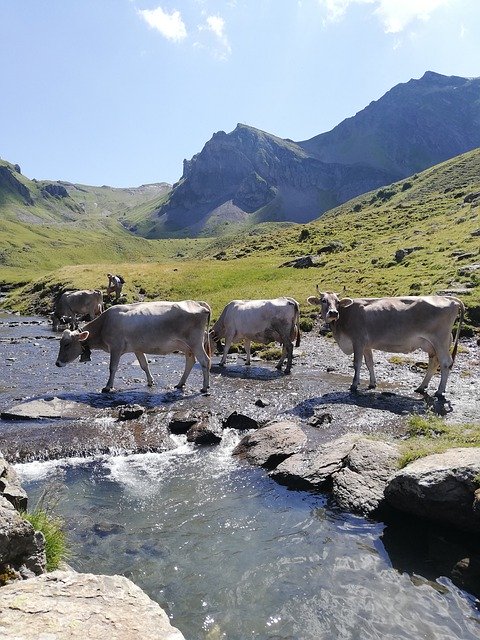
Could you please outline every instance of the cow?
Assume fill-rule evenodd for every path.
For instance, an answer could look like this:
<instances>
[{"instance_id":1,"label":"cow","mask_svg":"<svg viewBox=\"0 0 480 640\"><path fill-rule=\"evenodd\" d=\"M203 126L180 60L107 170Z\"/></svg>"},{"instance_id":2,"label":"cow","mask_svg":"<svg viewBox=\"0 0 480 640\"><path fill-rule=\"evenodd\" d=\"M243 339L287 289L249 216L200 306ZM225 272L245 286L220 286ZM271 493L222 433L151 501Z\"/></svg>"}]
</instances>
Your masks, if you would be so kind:
<instances>
[{"instance_id":1,"label":"cow","mask_svg":"<svg viewBox=\"0 0 480 640\"><path fill-rule=\"evenodd\" d=\"M101 290L80 290L78 291L65 291L55 300L53 315L53 330L57 331L60 324L70 323L70 328L76 327L76 316L87 316L91 320L102 313L103 309L103 298Z\"/></svg>"},{"instance_id":2,"label":"cow","mask_svg":"<svg viewBox=\"0 0 480 640\"><path fill-rule=\"evenodd\" d=\"M106 393L114 391L113 383L121 356L126 353L134 353L142 369L146 374L148 386L152 386L154 382L148 366L145 354L168 354L174 352L181 352L185 354L185 370L176 388L183 388L196 360L200 363L203 373L203 385L202 392L206 393L209 386L210 354L205 351L205 344L208 350L208 327L210 320L211 310L207 303L188 300L177 302L159 301L118 305L112 306L99 316L84 326L82 331L65 329L61 338L56 366L62 367L80 357L80 361L89 361L91 349L99 349L110 353L110 376L102 392Z\"/></svg>"},{"instance_id":3,"label":"cow","mask_svg":"<svg viewBox=\"0 0 480 640\"><path fill-rule=\"evenodd\" d=\"M360 380L360 370L363 356L370 375L369 389L376 387L372 348L387 352L406 353L419 349L426 351L429 357L428 367L424 379L415 391L424 394L434 373L440 366L441 378L435 397L444 398L448 376L456 355L460 330L465 310L463 303L457 298L439 295L374 298L340 298L333 292L320 293L317 285L317 296L311 296L306 300L313 305L320 305L320 316L331 328L334 337L341 350L348 355L354 354L354 376L350 390L356 393ZM460 317L452 353L450 353L453 324L460 313Z\"/></svg>"},{"instance_id":4,"label":"cow","mask_svg":"<svg viewBox=\"0 0 480 640\"><path fill-rule=\"evenodd\" d=\"M285 369L286 374L290 373L292 364L293 352L293 346L292 342L296 339L295 347L300 345L299 314L299 303L292 298L282 297L281 298L261 300L233 300L226 305L219 318L213 325L210 332L211 341L219 343L220 339L225 338L223 354L218 366L225 366L227 355L232 344L243 340L246 352L246 365L250 365L250 347L252 341L267 344L274 341L279 342L283 348L281 357L276 367L280 371L286 357L287 361Z\"/></svg>"}]
</instances>

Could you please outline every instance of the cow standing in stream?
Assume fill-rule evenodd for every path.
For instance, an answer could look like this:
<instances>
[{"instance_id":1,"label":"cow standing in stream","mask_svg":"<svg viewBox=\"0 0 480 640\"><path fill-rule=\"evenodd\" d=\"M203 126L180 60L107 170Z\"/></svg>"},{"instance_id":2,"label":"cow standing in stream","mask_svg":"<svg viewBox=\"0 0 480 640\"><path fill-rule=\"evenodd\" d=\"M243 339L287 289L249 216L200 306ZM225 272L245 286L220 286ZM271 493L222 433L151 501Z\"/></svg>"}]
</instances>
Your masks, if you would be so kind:
<instances>
[{"instance_id":1,"label":"cow standing in stream","mask_svg":"<svg viewBox=\"0 0 480 640\"><path fill-rule=\"evenodd\" d=\"M184 386L196 360L201 364L203 375L203 385L202 392L206 392L209 386L210 355L204 349L208 342L207 334L211 311L207 303L188 300L179 302L160 301L113 306L97 318L84 326L82 331L65 330L62 336L56 366L62 367L80 357L80 361L90 360L90 350L99 349L110 353L110 375L107 383L102 392L114 391L113 383L121 356L126 353L134 353L142 369L146 374L148 386L152 386L154 382L150 372L145 354L165 355L174 352L181 352L185 354L185 370L176 388L180 388Z\"/></svg>"},{"instance_id":2,"label":"cow standing in stream","mask_svg":"<svg viewBox=\"0 0 480 640\"><path fill-rule=\"evenodd\" d=\"M244 341L246 353L246 365L250 365L250 349L252 341L264 344L276 341L280 343L283 348L281 357L276 367L280 370L286 357L287 359L285 374L290 373L293 355L293 341L297 340L295 346L299 346L300 342L299 315L299 303L292 298L283 297L274 299L260 300L234 300L227 304L223 310L218 320L214 323L210 332L210 339L216 342L225 337L223 353L219 366L224 366L231 345L236 342Z\"/></svg>"},{"instance_id":3,"label":"cow standing in stream","mask_svg":"<svg viewBox=\"0 0 480 640\"><path fill-rule=\"evenodd\" d=\"M440 367L441 377L436 397L444 397L448 377L456 355L460 330L465 310L463 303L456 298L448 296L412 296L402 297L339 299L336 294L331 292L321 293L317 286L317 296L310 296L307 301L313 305L320 305L320 316L331 328L334 337L342 351L348 355L354 354L354 377L350 388L354 393L359 386L361 362L363 357L370 374L369 388L376 388L372 348L387 352L406 353L419 349L426 351L429 357L428 367L424 378L416 392L424 394L434 373ZM460 313L460 317L452 353L451 352L453 324Z\"/></svg>"}]
</instances>

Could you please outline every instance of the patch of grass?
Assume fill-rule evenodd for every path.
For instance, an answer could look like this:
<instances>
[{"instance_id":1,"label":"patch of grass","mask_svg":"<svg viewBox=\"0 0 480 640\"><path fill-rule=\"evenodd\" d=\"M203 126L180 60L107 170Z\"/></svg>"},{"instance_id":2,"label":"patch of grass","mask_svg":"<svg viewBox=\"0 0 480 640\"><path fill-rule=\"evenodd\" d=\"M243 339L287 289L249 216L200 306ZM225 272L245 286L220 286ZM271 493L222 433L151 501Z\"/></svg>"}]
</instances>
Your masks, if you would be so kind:
<instances>
[{"instance_id":1,"label":"patch of grass","mask_svg":"<svg viewBox=\"0 0 480 640\"><path fill-rule=\"evenodd\" d=\"M441 453L451 448L462 447L480 447L480 425L467 424L463 425L448 425L441 417L433 415L425 416L414 415L409 418L406 438L401 444L401 455L399 461L399 468L402 468L415 460L434 453Z\"/></svg>"},{"instance_id":2,"label":"patch of grass","mask_svg":"<svg viewBox=\"0 0 480 640\"><path fill-rule=\"evenodd\" d=\"M273 344L267 345L261 345L261 348L256 349L255 354L263 360L268 361L279 360L282 354L282 348Z\"/></svg>"},{"instance_id":3,"label":"patch of grass","mask_svg":"<svg viewBox=\"0 0 480 640\"><path fill-rule=\"evenodd\" d=\"M61 562L66 560L68 553L66 535L63 529L63 522L59 517L55 516L40 508L36 508L33 512L23 512L22 516L31 523L35 530L43 533L45 540L46 564L47 571L52 571L58 568Z\"/></svg>"}]
</instances>

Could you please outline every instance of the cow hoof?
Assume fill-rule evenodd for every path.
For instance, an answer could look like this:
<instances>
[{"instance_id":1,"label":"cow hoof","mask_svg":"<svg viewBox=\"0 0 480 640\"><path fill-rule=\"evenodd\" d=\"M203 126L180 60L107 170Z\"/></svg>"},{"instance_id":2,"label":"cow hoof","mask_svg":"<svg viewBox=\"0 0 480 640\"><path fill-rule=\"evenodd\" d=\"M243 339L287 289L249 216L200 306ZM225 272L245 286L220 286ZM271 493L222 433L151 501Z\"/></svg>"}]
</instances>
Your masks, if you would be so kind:
<instances>
[{"instance_id":1,"label":"cow hoof","mask_svg":"<svg viewBox=\"0 0 480 640\"><path fill-rule=\"evenodd\" d=\"M416 393L424 395L426 394L426 389L421 387L419 387L414 390L415 394Z\"/></svg>"},{"instance_id":2,"label":"cow hoof","mask_svg":"<svg viewBox=\"0 0 480 640\"><path fill-rule=\"evenodd\" d=\"M220 367L224 367L225 365L225 363L219 362L218 365Z\"/></svg>"},{"instance_id":3,"label":"cow hoof","mask_svg":"<svg viewBox=\"0 0 480 640\"><path fill-rule=\"evenodd\" d=\"M353 386L353 384L350 388L350 392L354 394L355 394L359 391L358 390L357 386Z\"/></svg>"},{"instance_id":4,"label":"cow hoof","mask_svg":"<svg viewBox=\"0 0 480 640\"><path fill-rule=\"evenodd\" d=\"M440 393L437 391L434 395L439 401L446 402L446 397L444 393Z\"/></svg>"},{"instance_id":5,"label":"cow hoof","mask_svg":"<svg viewBox=\"0 0 480 640\"><path fill-rule=\"evenodd\" d=\"M183 384L178 384L173 387L176 389L182 390L184 387L184 385Z\"/></svg>"},{"instance_id":6,"label":"cow hoof","mask_svg":"<svg viewBox=\"0 0 480 640\"><path fill-rule=\"evenodd\" d=\"M291 374L291 369L285 369L284 373L287 375Z\"/></svg>"},{"instance_id":7,"label":"cow hoof","mask_svg":"<svg viewBox=\"0 0 480 640\"><path fill-rule=\"evenodd\" d=\"M102 393L110 393L115 391L115 389L113 388L105 387L102 389Z\"/></svg>"},{"instance_id":8,"label":"cow hoof","mask_svg":"<svg viewBox=\"0 0 480 640\"><path fill-rule=\"evenodd\" d=\"M206 395L210 395L209 389L207 388L203 388L199 391L202 391L200 392Z\"/></svg>"},{"instance_id":9,"label":"cow hoof","mask_svg":"<svg viewBox=\"0 0 480 640\"><path fill-rule=\"evenodd\" d=\"M369 390L375 389L376 388L376 384L370 384L368 387Z\"/></svg>"}]
</instances>

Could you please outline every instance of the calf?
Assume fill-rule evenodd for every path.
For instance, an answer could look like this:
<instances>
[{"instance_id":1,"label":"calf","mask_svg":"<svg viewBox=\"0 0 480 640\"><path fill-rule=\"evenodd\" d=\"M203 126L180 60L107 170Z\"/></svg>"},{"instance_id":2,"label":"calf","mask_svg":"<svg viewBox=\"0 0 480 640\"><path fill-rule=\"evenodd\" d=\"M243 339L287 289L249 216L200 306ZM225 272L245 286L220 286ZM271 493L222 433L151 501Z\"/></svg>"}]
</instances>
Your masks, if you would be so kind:
<instances>
[{"instance_id":1,"label":"calf","mask_svg":"<svg viewBox=\"0 0 480 640\"><path fill-rule=\"evenodd\" d=\"M225 337L225 343L221 360L219 365L224 367L229 349L234 342L244 341L246 353L246 365L250 365L250 347L252 341L267 344L274 341L279 342L283 348L281 357L276 367L280 370L286 357L287 359L285 373L290 373L292 364L293 352L293 342L296 338L296 346L300 345L299 316L299 303L292 298L283 297L269 300L234 300L227 304L219 318L214 324L210 332L211 339L216 342Z\"/></svg>"},{"instance_id":2,"label":"calf","mask_svg":"<svg viewBox=\"0 0 480 640\"><path fill-rule=\"evenodd\" d=\"M81 361L89 360L90 349L99 349L110 353L110 376L102 392L114 391L113 385L120 358L124 353L134 353L142 369L146 374L148 386L152 386L154 382L149 369L145 354L167 354L178 351L185 354L185 370L176 388L180 388L184 386L196 359L201 364L203 375L203 383L202 392L206 392L209 386L210 355L204 351L211 311L207 303L187 300L180 302L170 302L162 301L113 306L97 318L86 324L81 332L65 330L61 339L56 365L61 368L80 356Z\"/></svg>"},{"instance_id":3,"label":"calf","mask_svg":"<svg viewBox=\"0 0 480 640\"><path fill-rule=\"evenodd\" d=\"M416 392L424 393L435 371L440 367L441 377L436 396L442 397L445 393L448 376L456 355L460 330L465 311L463 303L454 297L444 296L418 296L375 298L340 299L332 292L320 293L317 286L317 296L308 297L308 302L313 305L320 305L320 313L323 320L330 325L334 337L342 351L348 355L354 354L354 376L351 387L351 391L356 391L360 381L360 369L363 356L370 375L369 389L376 386L372 349L376 349L388 352L407 353L420 348L427 352L429 357L427 372ZM460 312L460 319L451 355L450 351L453 325Z\"/></svg>"}]
</instances>

